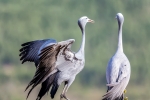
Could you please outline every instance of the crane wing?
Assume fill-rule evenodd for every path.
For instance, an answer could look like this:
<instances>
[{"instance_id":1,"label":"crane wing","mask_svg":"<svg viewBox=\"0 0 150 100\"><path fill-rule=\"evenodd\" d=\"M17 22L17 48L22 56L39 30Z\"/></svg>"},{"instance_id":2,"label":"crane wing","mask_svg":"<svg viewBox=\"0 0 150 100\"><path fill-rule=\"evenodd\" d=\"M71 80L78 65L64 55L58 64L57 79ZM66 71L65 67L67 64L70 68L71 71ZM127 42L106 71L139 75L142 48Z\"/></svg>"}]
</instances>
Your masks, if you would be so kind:
<instances>
[{"instance_id":1,"label":"crane wing","mask_svg":"<svg viewBox=\"0 0 150 100\"><path fill-rule=\"evenodd\" d=\"M27 42L21 45L22 47L20 50L20 56L19 54L20 58L20 59L22 62L23 63L27 61L33 62L37 65L36 66L38 65L39 56L38 55L44 47L51 45L57 42L55 41L57 40L51 39L45 39L43 40L38 40Z\"/></svg>"},{"instance_id":2,"label":"crane wing","mask_svg":"<svg viewBox=\"0 0 150 100\"><path fill-rule=\"evenodd\" d=\"M42 67L46 67L51 68L52 66L56 66L67 60L69 60L69 57L68 57L70 52L71 52L71 46L74 41L74 39L69 39L69 40L58 42L58 43L51 46L49 46L43 49L42 50L39 56L40 56L40 60L38 68L39 66L39 68ZM64 54L68 54L68 55L66 55ZM71 55L73 53L70 54Z\"/></svg>"},{"instance_id":3,"label":"crane wing","mask_svg":"<svg viewBox=\"0 0 150 100\"><path fill-rule=\"evenodd\" d=\"M33 78L28 85L26 89L27 90L32 84L32 87L29 92L27 97L28 97L30 93L33 89L35 87L42 82L44 82L48 77L56 72L57 72L57 70L56 66L61 63L66 62L64 61L68 60L64 54L65 50L70 50L72 43L76 40L72 39L70 39L68 40L59 42L46 47L42 49L40 54L39 55L40 59L39 57L39 64L38 64L36 72Z\"/></svg>"}]
</instances>

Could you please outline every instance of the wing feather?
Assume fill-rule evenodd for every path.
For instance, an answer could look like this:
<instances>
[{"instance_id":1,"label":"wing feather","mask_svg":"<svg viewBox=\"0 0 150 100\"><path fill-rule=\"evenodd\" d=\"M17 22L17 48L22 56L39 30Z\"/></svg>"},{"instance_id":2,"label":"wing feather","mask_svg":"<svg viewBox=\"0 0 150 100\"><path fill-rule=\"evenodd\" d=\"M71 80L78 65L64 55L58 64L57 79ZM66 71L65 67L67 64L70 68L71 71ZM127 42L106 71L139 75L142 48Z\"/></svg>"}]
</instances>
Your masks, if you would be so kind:
<instances>
[{"instance_id":1,"label":"wing feather","mask_svg":"<svg viewBox=\"0 0 150 100\"><path fill-rule=\"evenodd\" d=\"M102 100L108 100L106 99L113 100L123 100L119 98L122 98L123 93L128 83L129 77L129 76L126 77L124 77L121 81L114 84L107 84L107 86L113 86L111 90L110 90L103 96ZM116 99L117 98L119 99Z\"/></svg>"},{"instance_id":2,"label":"wing feather","mask_svg":"<svg viewBox=\"0 0 150 100\"><path fill-rule=\"evenodd\" d=\"M20 55L19 53L20 59L22 62L23 63L27 61L34 62L35 63L39 63L37 62L39 58L38 54L40 53L41 49L42 49L46 46L48 46L48 43L50 45L57 42L55 41L57 40L51 39L46 39L42 40L38 40L27 42L21 45L23 47L18 51L20 51Z\"/></svg>"},{"instance_id":3,"label":"wing feather","mask_svg":"<svg viewBox=\"0 0 150 100\"><path fill-rule=\"evenodd\" d=\"M58 59L60 56L60 54L64 54L62 53L67 49L69 49L68 46L71 47L70 45L75 41L72 40L68 40L66 41L58 42L58 43L48 46L42 49L40 54L39 55L40 59L39 57L39 64L38 64L36 72L33 78L30 82L25 90L26 90L31 86L32 86L27 96L27 99L29 95L34 88L39 84L45 81L48 77L56 72L54 69L56 69L56 63L59 62ZM59 53L59 57L58 55ZM63 57L64 59L64 56Z\"/></svg>"}]
</instances>

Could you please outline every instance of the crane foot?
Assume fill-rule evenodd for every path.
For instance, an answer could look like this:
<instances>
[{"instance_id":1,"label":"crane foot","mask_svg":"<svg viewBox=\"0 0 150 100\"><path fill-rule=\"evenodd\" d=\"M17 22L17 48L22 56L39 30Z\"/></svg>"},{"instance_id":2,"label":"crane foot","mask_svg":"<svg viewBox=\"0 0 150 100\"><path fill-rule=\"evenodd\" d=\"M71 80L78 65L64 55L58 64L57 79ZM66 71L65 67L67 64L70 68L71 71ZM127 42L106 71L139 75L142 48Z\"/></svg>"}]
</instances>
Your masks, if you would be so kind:
<instances>
[{"instance_id":1,"label":"crane foot","mask_svg":"<svg viewBox=\"0 0 150 100\"><path fill-rule=\"evenodd\" d=\"M66 100L70 100L71 99L67 98L65 94L61 94L60 96L60 100L62 100L64 97Z\"/></svg>"}]
</instances>

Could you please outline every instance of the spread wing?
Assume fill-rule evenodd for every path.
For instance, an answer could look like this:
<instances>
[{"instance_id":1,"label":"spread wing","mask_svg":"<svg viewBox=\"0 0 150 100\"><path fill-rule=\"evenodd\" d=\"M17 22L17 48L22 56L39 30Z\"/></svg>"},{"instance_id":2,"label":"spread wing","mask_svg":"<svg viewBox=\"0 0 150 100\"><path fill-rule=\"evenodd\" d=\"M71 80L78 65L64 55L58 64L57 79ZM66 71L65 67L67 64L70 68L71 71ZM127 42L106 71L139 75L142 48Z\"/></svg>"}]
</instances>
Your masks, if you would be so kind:
<instances>
[{"instance_id":1,"label":"spread wing","mask_svg":"<svg viewBox=\"0 0 150 100\"><path fill-rule=\"evenodd\" d=\"M46 39L44 40L38 40L27 42L21 45L22 47L20 50L20 56L19 54L20 58L20 59L22 62L23 63L27 61L34 62L36 65L37 67L39 58L38 54L42 51L41 50L47 46L51 45L57 42L55 41L57 40L51 39Z\"/></svg>"},{"instance_id":2,"label":"spread wing","mask_svg":"<svg viewBox=\"0 0 150 100\"><path fill-rule=\"evenodd\" d=\"M50 75L54 74L57 70L56 66L58 66L56 65L64 62L68 60L63 55L65 51L66 50L70 50L71 46L74 41L74 39L70 39L68 40L59 42L52 45L46 47L42 49L40 54L38 55L40 56L39 61L39 66L38 64L36 72L33 78L28 85L26 89L27 90L32 84L32 87L29 92L27 97L28 97L30 93L33 89L35 87L39 84L45 81Z\"/></svg>"}]
</instances>

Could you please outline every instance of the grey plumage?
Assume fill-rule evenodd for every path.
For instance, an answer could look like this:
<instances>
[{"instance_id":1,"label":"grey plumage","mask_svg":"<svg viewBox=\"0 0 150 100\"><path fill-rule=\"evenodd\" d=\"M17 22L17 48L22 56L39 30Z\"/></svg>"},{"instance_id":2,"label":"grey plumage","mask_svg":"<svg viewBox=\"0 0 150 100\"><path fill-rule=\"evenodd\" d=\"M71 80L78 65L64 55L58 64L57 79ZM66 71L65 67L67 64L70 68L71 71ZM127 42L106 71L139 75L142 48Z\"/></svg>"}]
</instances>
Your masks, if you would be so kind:
<instances>
[{"instance_id":1,"label":"grey plumage","mask_svg":"<svg viewBox=\"0 0 150 100\"><path fill-rule=\"evenodd\" d=\"M122 14L120 13L118 13L116 17L116 18L118 21L119 30L118 33L118 47L116 52L112 58L110 60L107 67L106 74L107 83L108 89L107 93L103 96L103 100L123 100L123 93L129 81L130 77L130 63L128 59L124 53L123 51L122 40L122 27L124 20L124 18Z\"/></svg>"},{"instance_id":2,"label":"grey plumage","mask_svg":"<svg viewBox=\"0 0 150 100\"><path fill-rule=\"evenodd\" d=\"M70 86L73 82L77 74L83 69L85 61L84 56L85 37L85 26L87 22L93 22L93 20L90 20L88 17L84 16L85 17L81 17L78 21L79 27L81 28L82 34L82 43L80 48L78 52L76 53L72 52L71 50L71 46L75 40L74 39L70 39L65 41L57 42L54 41L49 44L43 45L37 43L37 45L32 45L33 48L36 50L30 49L30 45L29 45L28 49L20 50L23 62L26 61L32 61L36 63L37 67L35 74L33 78L28 85L26 89L27 90L30 86L31 88L27 96L28 97L31 92L37 85L42 83L42 86L37 98L37 100L40 100L45 94L45 93L49 91L49 90L51 86L51 92L50 92L52 100L53 99L56 93L59 86L64 82L65 84L65 86L61 95L60 94L60 99L64 98L67 100L69 100L66 96L65 94ZM28 57L31 51L29 50L32 50L36 52L35 56ZM25 51L27 51L27 53L21 53ZM30 44L30 41L27 45ZM22 48L26 48L26 46L25 47Z\"/></svg>"}]
</instances>

